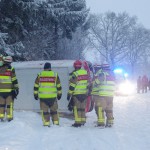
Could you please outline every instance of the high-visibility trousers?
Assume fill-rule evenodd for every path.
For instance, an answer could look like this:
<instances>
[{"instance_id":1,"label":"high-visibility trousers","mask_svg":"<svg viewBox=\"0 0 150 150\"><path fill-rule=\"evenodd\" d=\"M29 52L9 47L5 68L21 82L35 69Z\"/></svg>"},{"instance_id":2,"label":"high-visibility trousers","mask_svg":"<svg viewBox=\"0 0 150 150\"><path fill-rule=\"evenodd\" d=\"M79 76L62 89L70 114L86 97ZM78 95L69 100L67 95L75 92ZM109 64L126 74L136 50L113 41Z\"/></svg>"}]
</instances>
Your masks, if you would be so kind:
<instances>
[{"instance_id":1,"label":"high-visibility trousers","mask_svg":"<svg viewBox=\"0 0 150 150\"><path fill-rule=\"evenodd\" d=\"M95 110L98 118L98 122L97 120L98 125L113 124L114 117L113 116L113 97L108 97L104 96L106 97L99 96L95 96L94 98L95 104Z\"/></svg>"},{"instance_id":2,"label":"high-visibility trousers","mask_svg":"<svg viewBox=\"0 0 150 150\"><path fill-rule=\"evenodd\" d=\"M51 116L53 124L58 125L59 125L59 121L58 108L57 100L53 101L49 100L42 100L44 99L40 100L40 105L41 113L44 127L45 126L49 126L50 124L50 116Z\"/></svg>"},{"instance_id":3,"label":"high-visibility trousers","mask_svg":"<svg viewBox=\"0 0 150 150\"><path fill-rule=\"evenodd\" d=\"M76 96L73 96L73 98L72 96L74 105L73 109L75 122L77 124L85 124L86 122L85 110L86 104L86 100L87 96L83 95L83 98L82 95L78 96L80 97Z\"/></svg>"},{"instance_id":4,"label":"high-visibility trousers","mask_svg":"<svg viewBox=\"0 0 150 150\"><path fill-rule=\"evenodd\" d=\"M4 119L5 118L5 114L6 114L6 118L9 120L12 120L13 118L13 109L14 101L11 95L9 93L8 97L7 95L3 96L0 96L0 119Z\"/></svg>"}]
</instances>

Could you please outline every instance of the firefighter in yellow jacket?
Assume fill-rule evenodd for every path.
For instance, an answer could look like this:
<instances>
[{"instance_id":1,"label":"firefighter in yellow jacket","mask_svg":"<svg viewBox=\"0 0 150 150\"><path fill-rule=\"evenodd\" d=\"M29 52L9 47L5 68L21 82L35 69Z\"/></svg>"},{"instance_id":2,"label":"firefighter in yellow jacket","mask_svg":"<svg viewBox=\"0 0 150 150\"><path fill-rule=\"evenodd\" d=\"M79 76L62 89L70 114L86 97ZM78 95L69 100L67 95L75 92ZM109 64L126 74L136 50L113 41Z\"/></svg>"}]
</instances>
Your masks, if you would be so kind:
<instances>
[{"instance_id":1,"label":"firefighter in yellow jacket","mask_svg":"<svg viewBox=\"0 0 150 150\"><path fill-rule=\"evenodd\" d=\"M110 69L110 66L107 64L103 64L102 67L102 71L101 69L98 73L98 77L95 81L95 82L99 88L99 99L98 97L95 101L95 108L98 119L97 124L97 126L104 127L111 127L113 124L114 117L113 116L113 100L115 88L115 78L113 73ZM106 121L105 118L105 113L106 115Z\"/></svg>"},{"instance_id":2,"label":"firefighter in yellow jacket","mask_svg":"<svg viewBox=\"0 0 150 150\"><path fill-rule=\"evenodd\" d=\"M11 65L12 59L12 57L10 56L2 57L1 55L0 60L0 117L1 121L3 121L5 117L5 112L6 114L6 119L9 121L13 120L13 112L14 98L16 98L19 92L18 82L16 77L15 70Z\"/></svg>"},{"instance_id":3,"label":"firefighter in yellow jacket","mask_svg":"<svg viewBox=\"0 0 150 150\"><path fill-rule=\"evenodd\" d=\"M44 66L44 70L38 74L38 75L35 81L34 88L34 96L35 100L41 99L40 100L40 106L42 117L43 122L43 126L50 126L50 116L51 114L53 124L58 125L60 125L59 124L58 105L57 100L60 100L62 95L62 90L60 81L59 77L57 73L51 70L51 64L47 62L46 62ZM50 113L49 111L50 108Z\"/></svg>"},{"instance_id":4,"label":"firefighter in yellow jacket","mask_svg":"<svg viewBox=\"0 0 150 150\"><path fill-rule=\"evenodd\" d=\"M75 122L72 126L76 127L80 127L80 126L85 124L86 120L85 112L86 102L88 90L88 75L86 70L85 69L81 69L82 65L82 62L78 60L74 62L74 66L75 70L73 73L69 82L70 83L69 88L68 94L67 97L68 102L71 98L72 97L74 105L73 106L73 110L74 114Z\"/></svg>"},{"instance_id":5,"label":"firefighter in yellow jacket","mask_svg":"<svg viewBox=\"0 0 150 150\"><path fill-rule=\"evenodd\" d=\"M94 76L92 81L92 85L91 90L92 88L91 92L92 98L93 103L97 102L99 99L99 86L96 82L96 81L98 78L98 76L102 70L102 66L100 65L95 65L93 66L94 70L93 68L94 72ZM97 114L97 111L96 112Z\"/></svg>"}]
</instances>

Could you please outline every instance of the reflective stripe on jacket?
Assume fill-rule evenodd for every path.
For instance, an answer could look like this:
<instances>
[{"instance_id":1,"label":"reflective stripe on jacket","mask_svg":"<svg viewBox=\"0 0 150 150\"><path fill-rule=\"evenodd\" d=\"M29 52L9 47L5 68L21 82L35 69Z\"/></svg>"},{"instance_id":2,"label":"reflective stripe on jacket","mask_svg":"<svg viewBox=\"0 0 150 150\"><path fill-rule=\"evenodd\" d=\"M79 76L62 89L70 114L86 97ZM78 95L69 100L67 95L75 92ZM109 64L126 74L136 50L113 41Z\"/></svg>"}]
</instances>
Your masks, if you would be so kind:
<instances>
[{"instance_id":1,"label":"reflective stripe on jacket","mask_svg":"<svg viewBox=\"0 0 150 150\"><path fill-rule=\"evenodd\" d=\"M42 71L42 72L38 74L37 80L35 81L34 90L34 94L38 94L38 97L43 99L44 98L56 98L58 94L62 94L60 81L58 84L57 82L58 78L59 78L57 73L56 73L52 71Z\"/></svg>"},{"instance_id":2,"label":"reflective stripe on jacket","mask_svg":"<svg viewBox=\"0 0 150 150\"><path fill-rule=\"evenodd\" d=\"M15 72L14 68L9 65L10 66L3 65L5 66L0 67L0 92L4 93L9 92L10 92L14 89L18 88L18 83Z\"/></svg>"},{"instance_id":3,"label":"reflective stripe on jacket","mask_svg":"<svg viewBox=\"0 0 150 150\"><path fill-rule=\"evenodd\" d=\"M96 85L95 79L92 83L92 90L91 94L94 95L99 95L99 87L97 83Z\"/></svg>"},{"instance_id":4,"label":"reflective stripe on jacket","mask_svg":"<svg viewBox=\"0 0 150 150\"><path fill-rule=\"evenodd\" d=\"M74 72L73 73L72 78L70 80L69 94L74 95L83 94L87 94L88 78L88 76L87 71L83 69L80 69Z\"/></svg>"}]
</instances>

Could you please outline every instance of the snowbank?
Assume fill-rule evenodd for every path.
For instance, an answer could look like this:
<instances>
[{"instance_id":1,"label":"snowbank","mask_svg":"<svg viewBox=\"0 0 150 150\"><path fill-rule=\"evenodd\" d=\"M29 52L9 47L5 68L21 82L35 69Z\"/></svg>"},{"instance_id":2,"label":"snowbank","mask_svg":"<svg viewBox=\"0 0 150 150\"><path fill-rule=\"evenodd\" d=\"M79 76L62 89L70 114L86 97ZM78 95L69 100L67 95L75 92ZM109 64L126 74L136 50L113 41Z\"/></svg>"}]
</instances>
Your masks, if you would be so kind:
<instances>
[{"instance_id":1,"label":"snowbank","mask_svg":"<svg viewBox=\"0 0 150 150\"><path fill-rule=\"evenodd\" d=\"M101 129L95 127L96 116L95 111L87 114L87 122L84 127L78 128L71 127L71 124L75 122L70 119L64 118L60 118L60 126L51 126L50 128L42 126L42 120L40 115L34 112L26 111L20 111L22 112L15 111L14 116L14 120L11 122L0 122L0 150L150 150L150 114L150 103L149 96L150 98L150 93L145 94L134 94L133 96L125 97L115 97L114 102L114 111L115 123L113 128L109 128Z\"/></svg>"}]
</instances>

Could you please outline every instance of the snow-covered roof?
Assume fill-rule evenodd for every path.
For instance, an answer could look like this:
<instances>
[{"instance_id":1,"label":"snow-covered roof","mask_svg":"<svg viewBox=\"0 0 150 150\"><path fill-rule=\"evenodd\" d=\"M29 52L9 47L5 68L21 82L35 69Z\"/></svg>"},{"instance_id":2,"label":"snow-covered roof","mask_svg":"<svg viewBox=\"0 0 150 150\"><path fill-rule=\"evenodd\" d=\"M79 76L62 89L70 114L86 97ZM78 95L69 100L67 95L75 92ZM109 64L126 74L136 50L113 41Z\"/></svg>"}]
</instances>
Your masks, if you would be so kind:
<instances>
[{"instance_id":1,"label":"snow-covered roof","mask_svg":"<svg viewBox=\"0 0 150 150\"><path fill-rule=\"evenodd\" d=\"M16 68L43 68L45 63L48 62L50 62L53 69L53 67L72 67L74 62L74 60L46 60L42 61L31 61L19 62L15 62L11 64Z\"/></svg>"}]
</instances>

